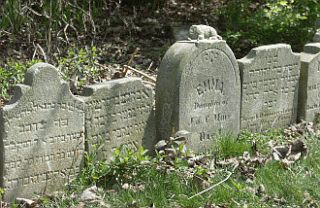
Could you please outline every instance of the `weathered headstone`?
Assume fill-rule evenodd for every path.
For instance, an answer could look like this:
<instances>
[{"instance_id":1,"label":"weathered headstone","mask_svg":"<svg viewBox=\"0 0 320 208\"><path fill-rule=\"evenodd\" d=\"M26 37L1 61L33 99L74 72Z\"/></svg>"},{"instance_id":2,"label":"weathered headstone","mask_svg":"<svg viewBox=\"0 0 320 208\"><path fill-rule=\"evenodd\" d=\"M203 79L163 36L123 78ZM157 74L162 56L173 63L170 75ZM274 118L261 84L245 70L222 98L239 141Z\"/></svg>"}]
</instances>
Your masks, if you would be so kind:
<instances>
[{"instance_id":1,"label":"weathered headstone","mask_svg":"<svg viewBox=\"0 0 320 208\"><path fill-rule=\"evenodd\" d=\"M96 148L103 144L104 145L101 150L97 152L97 160L107 159L111 156L111 152L121 145L125 145L129 148L137 149L142 145L146 149L152 150L155 143L155 129L154 122L153 99L153 92L152 87L143 85L140 78L124 78L102 83L87 86L85 86L83 96L89 96L84 98L86 105L86 137L88 140L88 153L94 152Z\"/></svg>"},{"instance_id":2,"label":"weathered headstone","mask_svg":"<svg viewBox=\"0 0 320 208\"><path fill-rule=\"evenodd\" d=\"M31 67L26 73L24 84L19 84L16 86L14 96L10 103L2 109L0 117L0 143L1 147L0 166L0 187L4 188L4 199L7 201L12 201L14 197L21 197L28 198L32 197L34 193L39 193L50 192L61 188L63 184L73 178L79 171L80 165L84 151L84 119L83 102L73 96L70 91L67 83L60 80L58 72L51 64L39 63Z\"/></svg>"},{"instance_id":3,"label":"weathered headstone","mask_svg":"<svg viewBox=\"0 0 320 208\"><path fill-rule=\"evenodd\" d=\"M320 105L320 43L309 43L304 46L304 50L301 54L301 68L300 77L299 94L298 117L298 121L304 120L308 122L314 122L319 123Z\"/></svg>"},{"instance_id":4,"label":"weathered headstone","mask_svg":"<svg viewBox=\"0 0 320 208\"><path fill-rule=\"evenodd\" d=\"M173 130L186 130L192 133L187 144L192 150L201 151L212 147L213 143L212 136L218 132L238 134L240 125L240 78L238 65L234 55L224 40L219 40L220 38L214 29L208 26L197 25L190 28L193 40L187 41L180 41L171 46L165 55L159 69L156 87L156 122L157 136L158 140L163 139L168 139Z\"/></svg>"},{"instance_id":5,"label":"weathered headstone","mask_svg":"<svg viewBox=\"0 0 320 208\"><path fill-rule=\"evenodd\" d=\"M319 28L313 38L313 42L320 42L320 31Z\"/></svg>"},{"instance_id":6,"label":"weathered headstone","mask_svg":"<svg viewBox=\"0 0 320 208\"><path fill-rule=\"evenodd\" d=\"M253 132L257 132L271 128L278 128L285 127L292 123L296 122L297 114L298 90L300 71L300 56L292 52L290 45L284 44L277 44L273 45L262 46L252 49L246 57L238 60L241 75L242 85L241 121L241 129L245 129Z\"/></svg>"}]
</instances>

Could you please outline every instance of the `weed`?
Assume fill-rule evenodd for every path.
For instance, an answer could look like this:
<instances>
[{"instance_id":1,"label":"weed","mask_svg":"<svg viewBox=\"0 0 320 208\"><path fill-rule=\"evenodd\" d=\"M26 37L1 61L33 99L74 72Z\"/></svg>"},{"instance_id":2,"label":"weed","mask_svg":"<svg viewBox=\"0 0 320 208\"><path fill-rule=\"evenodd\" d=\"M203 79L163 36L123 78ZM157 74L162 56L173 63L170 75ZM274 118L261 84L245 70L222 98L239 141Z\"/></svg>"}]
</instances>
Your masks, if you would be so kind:
<instances>
[{"instance_id":1,"label":"weed","mask_svg":"<svg viewBox=\"0 0 320 208\"><path fill-rule=\"evenodd\" d=\"M275 1L269 0L264 4L247 0L234 0L232 1L222 1L222 7L213 12L215 14L220 16L222 22L224 22L224 32L222 35L236 52L240 48L239 43L243 40L249 40L251 46L255 46L279 43L287 43L291 45L294 51L301 51L304 44L312 38L315 32L314 24L319 15L320 6L315 0L300 1L289 0Z\"/></svg>"},{"instance_id":2,"label":"weed","mask_svg":"<svg viewBox=\"0 0 320 208\"><path fill-rule=\"evenodd\" d=\"M30 60L25 64L21 64L12 60L11 61L0 65L5 66L2 68L0 68L0 75L1 79L0 84L0 99L7 98L9 97L9 94L12 94L13 88L17 83L22 83L24 80L24 76L27 71L27 69L31 67L33 65L39 62L41 62L41 60Z\"/></svg>"}]
</instances>

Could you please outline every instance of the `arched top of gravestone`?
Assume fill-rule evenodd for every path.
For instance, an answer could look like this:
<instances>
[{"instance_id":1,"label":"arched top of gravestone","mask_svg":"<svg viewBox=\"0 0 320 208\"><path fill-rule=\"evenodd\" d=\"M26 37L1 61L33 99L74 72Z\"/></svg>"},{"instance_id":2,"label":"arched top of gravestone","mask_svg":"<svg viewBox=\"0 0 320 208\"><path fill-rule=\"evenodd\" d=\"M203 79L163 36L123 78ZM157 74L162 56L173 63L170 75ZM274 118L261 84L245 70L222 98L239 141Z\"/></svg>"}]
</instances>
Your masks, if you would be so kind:
<instances>
[{"instance_id":1,"label":"arched top of gravestone","mask_svg":"<svg viewBox=\"0 0 320 208\"><path fill-rule=\"evenodd\" d=\"M58 70L53 66L49 64L45 63L37 63L28 69L25 75L24 84L17 84L15 88L14 96L9 103L9 105L13 104L17 104L20 102L24 102L31 101L35 103L38 103L58 101L62 102L68 100L75 98L72 94L67 83L61 80L59 74Z\"/></svg>"},{"instance_id":2,"label":"arched top of gravestone","mask_svg":"<svg viewBox=\"0 0 320 208\"><path fill-rule=\"evenodd\" d=\"M102 96L109 93L113 93L110 90L114 88L124 87L128 88L128 84L129 85L134 88L136 88L142 86L143 86L141 78L133 77L129 77L131 78L123 78L112 80L107 82L89 85L85 86L83 90L82 96L93 96L91 95L98 96ZM151 89L151 87L147 86L146 87Z\"/></svg>"},{"instance_id":3,"label":"arched top of gravestone","mask_svg":"<svg viewBox=\"0 0 320 208\"><path fill-rule=\"evenodd\" d=\"M168 139L172 132L173 128L186 130L192 133L189 145L196 149L213 145L210 142L211 135L221 130L221 132L232 131L236 134L239 130L240 110L240 77L239 68L235 57L232 51L225 41L219 36L214 28L206 25L192 25L189 31L189 40L179 41L172 45L166 53L159 67L156 88L156 117L157 135L158 139ZM209 142L206 145L203 141Z\"/></svg>"},{"instance_id":4,"label":"arched top of gravestone","mask_svg":"<svg viewBox=\"0 0 320 208\"><path fill-rule=\"evenodd\" d=\"M47 85L44 83L46 83L52 86L60 85L60 79L58 71L55 67L49 64L45 63L37 63L28 69L27 73L25 75L24 84L26 85L33 86L37 87L37 85Z\"/></svg>"},{"instance_id":5,"label":"arched top of gravestone","mask_svg":"<svg viewBox=\"0 0 320 208\"><path fill-rule=\"evenodd\" d=\"M303 52L312 54L316 54L320 52L320 43L318 42L314 43L309 43L304 46L303 51Z\"/></svg>"},{"instance_id":6,"label":"arched top of gravestone","mask_svg":"<svg viewBox=\"0 0 320 208\"><path fill-rule=\"evenodd\" d=\"M241 59L238 59L242 62L246 62L250 63L254 61L255 59L259 59L266 56L265 52L277 50L281 50L284 52L281 54L286 54L287 56L287 53L293 54L292 49L291 51L291 46L287 44L280 43L278 44L266 45L257 47L252 49L251 50L247 55ZM280 56L279 59L281 58Z\"/></svg>"}]
</instances>

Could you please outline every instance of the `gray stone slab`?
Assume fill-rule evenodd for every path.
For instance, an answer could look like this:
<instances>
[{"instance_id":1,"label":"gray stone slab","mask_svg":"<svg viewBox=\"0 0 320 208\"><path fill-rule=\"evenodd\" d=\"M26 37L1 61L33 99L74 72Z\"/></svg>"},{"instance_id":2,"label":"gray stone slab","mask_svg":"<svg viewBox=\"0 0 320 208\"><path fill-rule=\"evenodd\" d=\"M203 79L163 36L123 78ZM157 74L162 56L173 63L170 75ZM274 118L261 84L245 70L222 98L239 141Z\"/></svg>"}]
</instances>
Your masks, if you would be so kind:
<instances>
[{"instance_id":1,"label":"gray stone slab","mask_svg":"<svg viewBox=\"0 0 320 208\"><path fill-rule=\"evenodd\" d=\"M192 133L186 146L193 150L198 151L202 151L213 147L213 135L219 132L225 133L230 132L236 134L239 132L240 122L240 78L238 65L235 56L224 40L212 40L204 39L202 40L180 41L171 46L165 55L159 68L156 86L156 121L157 139L168 139L172 132L173 128L176 130L186 130ZM204 35L205 39L208 36Z\"/></svg>"},{"instance_id":2,"label":"gray stone slab","mask_svg":"<svg viewBox=\"0 0 320 208\"><path fill-rule=\"evenodd\" d=\"M319 28L313 38L313 42L320 42L320 31Z\"/></svg>"},{"instance_id":3,"label":"gray stone slab","mask_svg":"<svg viewBox=\"0 0 320 208\"><path fill-rule=\"evenodd\" d=\"M257 132L270 128L279 128L286 127L291 123L296 122L297 114L298 93L300 72L300 56L292 52L290 45L284 44L276 44L272 45L262 46L252 49L246 57L238 60L242 82L241 124L241 129Z\"/></svg>"},{"instance_id":4,"label":"gray stone slab","mask_svg":"<svg viewBox=\"0 0 320 208\"><path fill-rule=\"evenodd\" d=\"M320 103L320 43L309 43L304 46L304 50L301 54L301 68L300 77L299 94L298 121L304 120L308 122L314 122L319 123Z\"/></svg>"},{"instance_id":5,"label":"gray stone slab","mask_svg":"<svg viewBox=\"0 0 320 208\"><path fill-rule=\"evenodd\" d=\"M123 78L103 83L85 86L83 96L88 96L84 98L86 105L86 137L88 140L88 144L87 148L89 153L95 151L95 144L98 148L102 144L104 144L103 148L98 152L97 160L110 159L111 152L121 145L125 145L129 148L136 149L143 145L144 148L152 151L155 143L155 130L153 104L153 91L151 87L143 85L140 78Z\"/></svg>"},{"instance_id":6,"label":"gray stone slab","mask_svg":"<svg viewBox=\"0 0 320 208\"><path fill-rule=\"evenodd\" d=\"M63 184L75 177L79 171L84 151L84 117L83 102L72 95L66 82L60 80L58 72L51 64L39 63L31 67L26 73L24 84L19 84L16 86L14 96L10 103L2 108L0 119L0 146L1 150L0 163L1 176L0 187L4 188L4 199L7 201L12 201L14 197L31 198L34 193L47 193L61 188Z\"/></svg>"}]
</instances>

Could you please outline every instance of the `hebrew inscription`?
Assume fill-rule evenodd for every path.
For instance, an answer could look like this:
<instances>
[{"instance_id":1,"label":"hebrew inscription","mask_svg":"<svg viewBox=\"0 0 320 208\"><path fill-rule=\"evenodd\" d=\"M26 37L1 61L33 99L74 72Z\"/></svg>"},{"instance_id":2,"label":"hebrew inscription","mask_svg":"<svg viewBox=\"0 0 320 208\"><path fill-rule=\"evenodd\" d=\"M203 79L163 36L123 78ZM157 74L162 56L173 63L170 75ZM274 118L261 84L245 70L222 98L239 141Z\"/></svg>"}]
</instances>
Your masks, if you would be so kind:
<instances>
[{"instance_id":1,"label":"hebrew inscription","mask_svg":"<svg viewBox=\"0 0 320 208\"><path fill-rule=\"evenodd\" d=\"M275 45L263 46L252 49L248 55L238 61L241 73L242 83L241 124L241 129L245 129L250 131L257 132L270 128L278 128L285 127L296 121L298 84L300 75L300 59L299 55L292 53L290 45L282 44L277 44Z\"/></svg>"},{"instance_id":2,"label":"hebrew inscription","mask_svg":"<svg viewBox=\"0 0 320 208\"><path fill-rule=\"evenodd\" d=\"M20 97L13 103L4 107L1 113L1 139L2 143L1 174L3 181L1 185L4 189L4 196L5 200L10 201L15 197L32 197L34 193L42 193L59 189L68 180L72 179L79 171L80 165L84 151L84 112L83 103L72 95L67 84L61 81L57 70L49 64L39 63L30 68L25 77L25 85L18 85L14 96ZM18 92L24 92L20 96Z\"/></svg>"},{"instance_id":3,"label":"hebrew inscription","mask_svg":"<svg viewBox=\"0 0 320 208\"><path fill-rule=\"evenodd\" d=\"M114 150L121 145L125 145L129 148L137 149L141 146L144 138L148 139L143 143L152 143L155 138L154 128L151 127L147 128L148 122L152 119L154 119L152 115L153 96L151 88L143 85L139 78L126 78L99 84L87 86L84 91L84 95L86 96L90 95L90 98L86 99L86 136L89 140L88 144L89 152L95 151L95 145L99 145L104 144L104 146L98 154L98 160L108 159L111 155L111 150Z\"/></svg>"}]
</instances>

